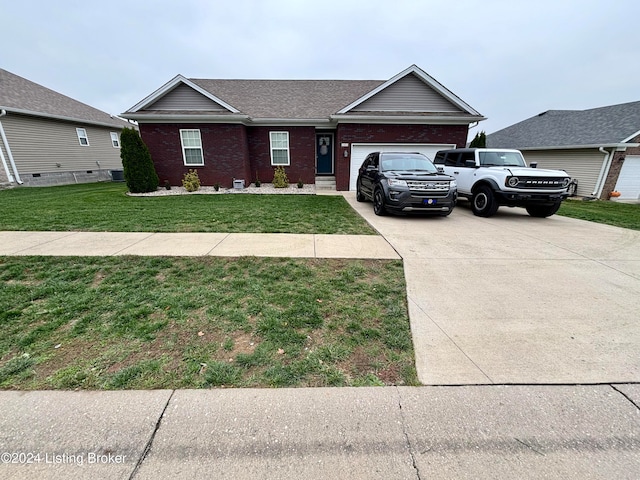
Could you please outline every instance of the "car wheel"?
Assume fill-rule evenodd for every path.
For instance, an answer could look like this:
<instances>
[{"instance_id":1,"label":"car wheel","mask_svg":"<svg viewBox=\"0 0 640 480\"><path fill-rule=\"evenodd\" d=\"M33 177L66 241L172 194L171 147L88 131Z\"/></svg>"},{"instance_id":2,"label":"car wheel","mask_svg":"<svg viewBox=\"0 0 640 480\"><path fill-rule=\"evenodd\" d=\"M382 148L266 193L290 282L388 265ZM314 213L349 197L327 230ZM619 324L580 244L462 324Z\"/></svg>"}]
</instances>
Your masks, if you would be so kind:
<instances>
[{"instance_id":1,"label":"car wheel","mask_svg":"<svg viewBox=\"0 0 640 480\"><path fill-rule=\"evenodd\" d=\"M384 216L386 213L384 194L381 188L377 188L374 192L373 197L373 205L374 213L379 216Z\"/></svg>"},{"instance_id":2,"label":"car wheel","mask_svg":"<svg viewBox=\"0 0 640 480\"><path fill-rule=\"evenodd\" d=\"M366 200L365 196L361 193L359 182L356 187L356 200L359 202L363 202Z\"/></svg>"},{"instance_id":3,"label":"car wheel","mask_svg":"<svg viewBox=\"0 0 640 480\"><path fill-rule=\"evenodd\" d=\"M548 217L556 213L561 206L561 202L557 202L551 205L529 205L525 207L529 215L533 217L544 218Z\"/></svg>"},{"instance_id":4,"label":"car wheel","mask_svg":"<svg viewBox=\"0 0 640 480\"><path fill-rule=\"evenodd\" d=\"M495 214L499 206L490 187L482 185L474 192L471 203L471 207L474 215L482 217L489 217Z\"/></svg>"}]
</instances>

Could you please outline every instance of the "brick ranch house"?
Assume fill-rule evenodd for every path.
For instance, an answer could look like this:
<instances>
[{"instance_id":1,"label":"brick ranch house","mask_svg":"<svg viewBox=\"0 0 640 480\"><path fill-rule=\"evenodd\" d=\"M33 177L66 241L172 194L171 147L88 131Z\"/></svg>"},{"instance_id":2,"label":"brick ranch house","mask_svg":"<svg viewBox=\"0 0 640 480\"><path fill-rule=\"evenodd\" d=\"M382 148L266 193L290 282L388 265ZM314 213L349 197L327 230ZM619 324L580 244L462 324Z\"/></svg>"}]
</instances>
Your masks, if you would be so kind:
<instances>
[{"instance_id":1,"label":"brick ranch house","mask_svg":"<svg viewBox=\"0 0 640 480\"><path fill-rule=\"evenodd\" d=\"M235 180L271 182L275 167L283 165L291 182L302 180L306 185L327 180L338 190L354 189L358 168L368 153L377 150L421 151L431 158L439 148L465 147L469 125L486 118L414 64L387 81L367 80L226 80L187 79L180 74L122 114L124 118L137 121L143 139L149 149L161 182L179 186L184 174L190 169L196 169L203 185L219 184L230 188Z\"/></svg>"}]
</instances>

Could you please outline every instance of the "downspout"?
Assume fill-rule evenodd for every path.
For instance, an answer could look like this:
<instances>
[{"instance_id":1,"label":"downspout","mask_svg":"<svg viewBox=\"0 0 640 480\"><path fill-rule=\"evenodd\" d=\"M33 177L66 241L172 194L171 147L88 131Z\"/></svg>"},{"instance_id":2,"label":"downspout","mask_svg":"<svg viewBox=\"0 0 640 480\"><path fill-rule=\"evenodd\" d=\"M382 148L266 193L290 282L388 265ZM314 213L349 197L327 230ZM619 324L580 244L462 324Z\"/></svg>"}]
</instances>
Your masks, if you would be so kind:
<instances>
[{"instance_id":1,"label":"downspout","mask_svg":"<svg viewBox=\"0 0 640 480\"><path fill-rule=\"evenodd\" d=\"M599 147L599 151L605 155L604 161L596 183L594 192L592 192L592 196L599 198L601 194L604 187L604 181L608 173L613 155L613 153L606 150L602 147Z\"/></svg>"},{"instance_id":2,"label":"downspout","mask_svg":"<svg viewBox=\"0 0 640 480\"><path fill-rule=\"evenodd\" d=\"M18 184L22 185L24 183L21 179L10 148L8 140L1 122L0 123L0 135L2 139L4 145L12 168L15 175L15 179ZM0 112L0 117L5 116L7 111L3 109ZM3 155L3 163L5 163L5 168L7 168L4 157ZM8 176L11 178L11 175Z\"/></svg>"}]
</instances>

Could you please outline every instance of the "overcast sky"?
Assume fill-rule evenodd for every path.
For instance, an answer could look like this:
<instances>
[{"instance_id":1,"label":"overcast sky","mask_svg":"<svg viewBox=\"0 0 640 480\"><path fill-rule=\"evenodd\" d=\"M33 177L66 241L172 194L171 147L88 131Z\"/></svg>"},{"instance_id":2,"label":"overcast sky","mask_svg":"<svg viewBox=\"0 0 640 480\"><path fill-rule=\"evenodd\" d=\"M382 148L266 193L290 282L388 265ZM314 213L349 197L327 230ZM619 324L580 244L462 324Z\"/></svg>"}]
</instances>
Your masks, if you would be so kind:
<instances>
[{"instance_id":1,"label":"overcast sky","mask_svg":"<svg viewBox=\"0 0 640 480\"><path fill-rule=\"evenodd\" d=\"M549 109L585 109L640 100L640 38L638 31L640 4L637 0L384 0L171 0L83 0L0 0L2 27L0 67L109 113L120 114L178 74L193 78L300 79L364 79L387 80L414 63L487 118L470 135L480 129L491 133Z\"/></svg>"}]
</instances>

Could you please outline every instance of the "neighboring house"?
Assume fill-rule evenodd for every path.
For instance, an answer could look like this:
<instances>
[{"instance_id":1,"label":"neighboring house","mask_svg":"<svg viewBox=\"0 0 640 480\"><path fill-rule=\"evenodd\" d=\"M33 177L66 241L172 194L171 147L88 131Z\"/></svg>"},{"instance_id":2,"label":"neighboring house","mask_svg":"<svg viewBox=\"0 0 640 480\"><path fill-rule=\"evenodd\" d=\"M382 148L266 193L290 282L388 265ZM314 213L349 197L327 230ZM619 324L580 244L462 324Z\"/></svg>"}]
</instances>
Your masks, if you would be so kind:
<instances>
[{"instance_id":1,"label":"neighboring house","mask_svg":"<svg viewBox=\"0 0 640 480\"><path fill-rule=\"evenodd\" d=\"M621 200L640 200L640 101L579 111L567 110L551 110L486 136L487 146L493 148L513 148L521 150L528 162L537 162L540 168L563 169L578 181L577 195L606 199L612 191L619 191Z\"/></svg>"},{"instance_id":2,"label":"neighboring house","mask_svg":"<svg viewBox=\"0 0 640 480\"><path fill-rule=\"evenodd\" d=\"M120 119L2 69L0 71L0 184L37 186L111 180L110 170L123 168L120 155L120 133L123 127L132 125Z\"/></svg>"},{"instance_id":3,"label":"neighboring house","mask_svg":"<svg viewBox=\"0 0 640 480\"><path fill-rule=\"evenodd\" d=\"M149 149L161 182L179 185L184 174L190 169L196 169L203 184L231 186L234 180L272 182L275 167L283 165L291 182L319 183L324 180L342 190L354 189L358 169L367 154L376 150L422 151L432 158L438 149L465 146L469 124L485 118L426 73L414 65L387 81L367 80L222 80L188 79L179 75L121 115L138 122L142 138Z\"/></svg>"}]
</instances>

